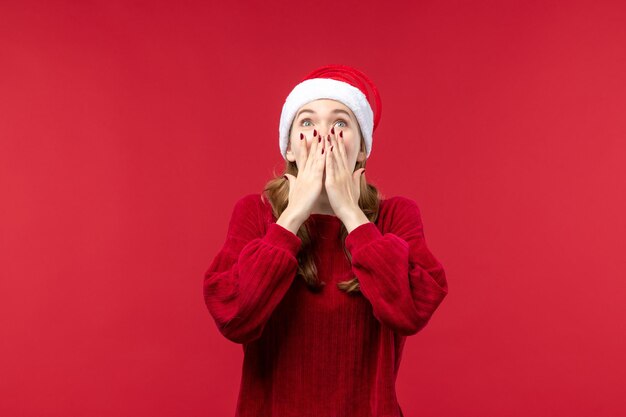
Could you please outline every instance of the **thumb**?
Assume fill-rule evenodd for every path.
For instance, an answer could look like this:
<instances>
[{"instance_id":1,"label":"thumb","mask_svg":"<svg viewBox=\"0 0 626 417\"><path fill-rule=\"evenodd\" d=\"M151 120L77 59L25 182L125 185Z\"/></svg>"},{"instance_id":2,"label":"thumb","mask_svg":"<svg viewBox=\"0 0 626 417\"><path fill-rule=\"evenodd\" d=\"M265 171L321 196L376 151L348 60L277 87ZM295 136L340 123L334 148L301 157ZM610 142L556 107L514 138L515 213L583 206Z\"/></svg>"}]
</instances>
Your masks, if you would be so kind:
<instances>
[{"instance_id":1,"label":"thumb","mask_svg":"<svg viewBox=\"0 0 626 417\"><path fill-rule=\"evenodd\" d=\"M360 182L361 178L364 174L365 170L365 168L360 168L353 173L353 183L356 188L359 189Z\"/></svg>"},{"instance_id":2,"label":"thumb","mask_svg":"<svg viewBox=\"0 0 626 417\"><path fill-rule=\"evenodd\" d=\"M359 182L362 175L364 175L365 169L366 168L360 168L353 173L353 180L357 183Z\"/></svg>"},{"instance_id":3,"label":"thumb","mask_svg":"<svg viewBox=\"0 0 626 417\"><path fill-rule=\"evenodd\" d=\"M287 180L288 180L290 187L295 178L293 175L289 174L284 174L283 177Z\"/></svg>"}]
</instances>

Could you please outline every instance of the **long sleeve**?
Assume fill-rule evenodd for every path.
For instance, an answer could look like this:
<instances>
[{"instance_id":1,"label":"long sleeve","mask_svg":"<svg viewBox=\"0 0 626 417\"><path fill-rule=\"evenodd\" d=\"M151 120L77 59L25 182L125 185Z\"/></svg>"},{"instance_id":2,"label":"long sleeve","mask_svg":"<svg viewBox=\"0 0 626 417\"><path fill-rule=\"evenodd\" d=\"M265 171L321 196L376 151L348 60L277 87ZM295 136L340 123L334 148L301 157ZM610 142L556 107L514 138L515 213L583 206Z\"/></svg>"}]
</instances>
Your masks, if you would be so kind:
<instances>
[{"instance_id":1,"label":"long sleeve","mask_svg":"<svg viewBox=\"0 0 626 417\"><path fill-rule=\"evenodd\" d=\"M203 289L205 303L219 330L225 337L236 343L248 343L260 337L267 322L275 308L287 292L294 279L297 268L296 256L301 246L301 239L290 231L275 223L270 223L265 233L260 222L258 195L251 194L242 198L235 204L229 225L225 243L204 274Z\"/></svg>"},{"instance_id":2,"label":"long sleeve","mask_svg":"<svg viewBox=\"0 0 626 417\"><path fill-rule=\"evenodd\" d=\"M361 225L351 231L344 242L352 257L352 268L359 281L361 291L372 305L373 313L377 320L401 335L412 335L420 331L427 323L448 292L447 282L444 269L427 247L424 235L420 212L416 202L401 196L394 210L391 226L384 235L373 222L369 222Z\"/></svg>"}]
</instances>

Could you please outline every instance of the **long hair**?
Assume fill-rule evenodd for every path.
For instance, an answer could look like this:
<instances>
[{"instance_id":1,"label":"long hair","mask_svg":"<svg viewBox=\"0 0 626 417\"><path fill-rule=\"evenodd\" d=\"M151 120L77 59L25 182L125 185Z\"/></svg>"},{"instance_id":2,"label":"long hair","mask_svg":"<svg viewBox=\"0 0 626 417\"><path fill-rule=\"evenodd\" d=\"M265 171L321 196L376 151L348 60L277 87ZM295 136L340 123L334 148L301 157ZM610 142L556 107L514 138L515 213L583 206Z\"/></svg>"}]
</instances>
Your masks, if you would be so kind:
<instances>
[{"instance_id":1,"label":"long hair","mask_svg":"<svg viewBox=\"0 0 626 417\"><path fill-rule=\"evenodd\" d=\"M297 255L298 265L296 277L301 277L312 291L318 292L326 283L320 280L317 274L317 269L311 251L311 235L306 220L297 231L297 235L302 241L301 249ZM284 171L279 176L274 172L274 177L266 183L262 197L264 201L269 200L274 216L278 219L289 203L289 181L282 176L287 173L297 177L298 171L296 163L286 160ZM361 175L360 186L360 195L358 204L370 222L376 222L379 211L380 199L384 197L374 185L370 184ZM355 276L350 280L337 283L339 288L347 293L360 293L359 279ZM345 239L348 234L345 225L341 224L341 240L345 256L352 263L352 258L345 246ZM356 162L353 172L360 168L365 168L366 160ZM361 133L361 141L360 150L365 152L365 142Z\"/></svg>"}]
</instances>

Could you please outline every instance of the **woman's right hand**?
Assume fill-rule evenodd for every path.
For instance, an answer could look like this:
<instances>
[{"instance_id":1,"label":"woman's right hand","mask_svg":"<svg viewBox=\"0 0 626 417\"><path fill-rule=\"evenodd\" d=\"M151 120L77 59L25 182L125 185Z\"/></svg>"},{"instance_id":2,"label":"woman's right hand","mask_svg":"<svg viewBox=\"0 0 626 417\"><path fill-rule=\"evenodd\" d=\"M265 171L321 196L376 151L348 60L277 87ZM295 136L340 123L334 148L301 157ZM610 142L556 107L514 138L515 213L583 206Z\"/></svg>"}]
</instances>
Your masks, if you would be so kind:
<instances>
[{"instance_id":1,"label":"woman's right hand","mask_svg":"<svg viewBox=\"0 0 626 417\"><path fill-rule=\"evenodd\" d=\"M301 133L301 142L300 150L298 153L298 176L296 177L290 174L285 174L289 182L289 201L287 209L294 216L304 222L309 216L322 190L326 155L324 154L325 146L325 142L322 136L317 131L317 135L313 136L310 149L307 148L307 139L305 134Z\"/></svg>"}]
</instances>

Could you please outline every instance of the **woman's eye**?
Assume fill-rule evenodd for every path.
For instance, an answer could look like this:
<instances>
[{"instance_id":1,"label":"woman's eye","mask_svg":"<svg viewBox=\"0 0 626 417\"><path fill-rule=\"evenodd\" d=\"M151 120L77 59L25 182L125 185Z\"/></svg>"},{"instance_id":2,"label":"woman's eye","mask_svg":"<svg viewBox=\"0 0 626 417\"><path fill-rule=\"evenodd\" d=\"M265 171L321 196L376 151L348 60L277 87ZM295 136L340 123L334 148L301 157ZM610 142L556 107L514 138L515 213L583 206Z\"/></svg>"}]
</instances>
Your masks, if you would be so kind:
<instances>
[{"instance_id":1,"label":"woman's eye","mask_svg":"<svg viewBox=\"0 0 626 417\"><path fill-rule=\"evenodd\" d=\"M305 124L307 123L311 123L311 120L309 119L303 119L301 123L302 126L311 126L311 124ZM336 122L338 123L343 123L344 125L340 127L346 127L348 123L341 119Z\"/></svg>"}]
</instances>

